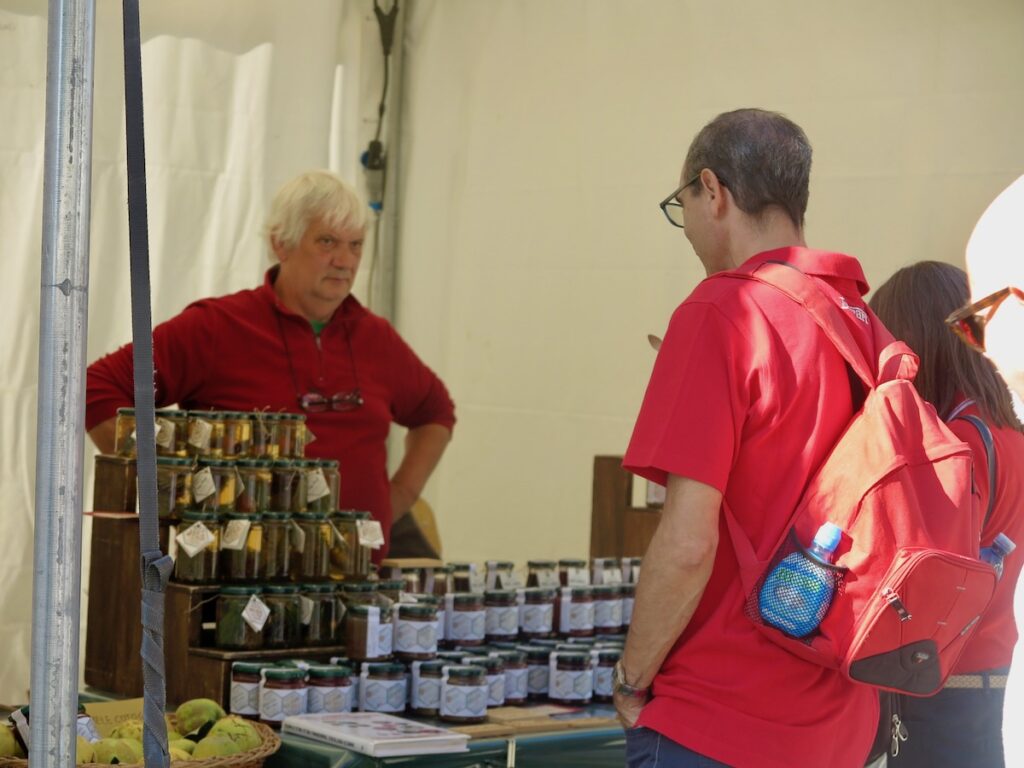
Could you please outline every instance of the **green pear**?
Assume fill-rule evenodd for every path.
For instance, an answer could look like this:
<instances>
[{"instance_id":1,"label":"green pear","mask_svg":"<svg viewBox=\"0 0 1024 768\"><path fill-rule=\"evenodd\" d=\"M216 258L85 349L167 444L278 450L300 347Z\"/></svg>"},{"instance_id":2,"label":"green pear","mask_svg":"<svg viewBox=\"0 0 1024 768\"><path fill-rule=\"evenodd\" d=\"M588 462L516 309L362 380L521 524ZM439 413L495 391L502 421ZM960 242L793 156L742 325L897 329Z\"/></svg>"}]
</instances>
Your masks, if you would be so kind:
<instances>
[{"instance_id":1,"label":"green pear","mask_svg":"<svg viewBox=\"0 0 1024 768\"><path fill-rule=\"evenodd\" d=\"M217 721L206 736L224 735L236 742L240 747L240 751L246 751L258 747L262 742L262 737L250 721L236 715L230 715Z\"/></svg>"},{"instance_id":2,"label":"green pear","mask_svg":"<svg viewBox=\"0 0 1024 768\"><path fill-rule=\"evenodd\" d=\"M130 738L123 738L122 740L132 751L135 759L130 762L139 763L143 762L144 758L143 746L141 740Z\"/></svg>"},{"instance_id":3,"label":"green pear","mask_svg":"<svg viewBox=\"0 0 1024 768\"><path fill-rule=\"evenodd\" d=\"M112 764L116 761L120 764L131 764L141 761L141 755L137 755L135 746L130 740L111 738L104 738L94 744L94 762Z\"/></svg>"},{"instance_id":4,"label":"green pear","mask_svg":"<svg viewBox=\"0 0 1024 768\"><path fill-rule=\"evenodd\" d=\"M209 736L201 740L197 745L192 755L192 760L199 760L214 757L222 757L231 755L242 751L239 745L228 736L221 734L222 735Z\"/></svg>"},{"instance_id":5,"label":"green pear","mask_svg":"<svg viewBox=\"0 0 1024 768\"><path fill-rule=\"evenodd\" d=\"M169 750L170 758L172 762L179 761L188 761L192 759L191 754L184 750L172 747Z\"/></svg>"},{"instance_id":6,"label":"green pear","mask_svg":"<svg viewBox=\"0 0 1024 768\"><path fill-rule=\"evenodd\" d=\"M227 715L217 702L207 698L200 698L188 701L180 705L176 712L177 721L179 732L185 734L193 733L206 724L215 722Z\"/></svg>"},{"instance_id":7,"label":"green pear","mask_svg":"<svg viewBox=\"0 0 1024 768\"><path fill-rule=\"evenodd\" d=\"M76 764L89 763L95 762L95 751L93 743L81 736L77 736L76 759Z\"/></svg>"},{"instance_id":8,"label":"green pear","mask_svg":"<svg viewBox=\"0 0 1024 768\"><path fill-rule=\"evenodd\" d=\"M133 719L124 721L111 730L110 737L124 739L134 739L141 742L144 728L143 720L137 719Z\"/></svg>"},{"instance_id":9,"label":"green pear","mask_svg":"<svg viewBox=\"0 0 1024 768\"><path fill-rule=\"evenodd\" d=\"M194 741L182 738L171 740L169 738L169 748L181 750L190 754L194 751L196 744Z\"/></svg>"},{"instance_id":10,"label":"green pear","mask_svg":"<svg viewBox=\"0 0 1024 768\"><path fill-rule=\"evenodd\" d=\"M0 725L0 757L9 757L24 758L25 754L21 747L20 743L15 738L13 726L4 725Z\"/></svg>"}]
</instances>

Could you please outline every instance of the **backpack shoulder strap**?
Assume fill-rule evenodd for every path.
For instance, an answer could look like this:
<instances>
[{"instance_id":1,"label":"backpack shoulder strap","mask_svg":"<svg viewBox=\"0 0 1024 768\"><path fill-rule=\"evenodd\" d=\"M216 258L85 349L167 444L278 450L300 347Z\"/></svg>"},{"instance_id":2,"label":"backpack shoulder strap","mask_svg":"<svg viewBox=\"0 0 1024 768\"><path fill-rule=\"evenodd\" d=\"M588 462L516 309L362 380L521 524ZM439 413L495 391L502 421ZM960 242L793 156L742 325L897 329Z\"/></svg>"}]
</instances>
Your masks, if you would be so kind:
<instances>
[{"instance_id":1,"label":"backpack shoulder strap","mask_svg":"<svg viewBox=\"0 0 1024 768\"><path fill-rule=\"evenodd\" d=\"M970 423L978 430L985 448L988 465L989 490L987 507L982 524L982 532L988 523L994 507L997 471L997 460L993 436L989 427L981 418L970 414L963 414L954 417L954 420L962 420Z\"/></svg>"}]
</instances>

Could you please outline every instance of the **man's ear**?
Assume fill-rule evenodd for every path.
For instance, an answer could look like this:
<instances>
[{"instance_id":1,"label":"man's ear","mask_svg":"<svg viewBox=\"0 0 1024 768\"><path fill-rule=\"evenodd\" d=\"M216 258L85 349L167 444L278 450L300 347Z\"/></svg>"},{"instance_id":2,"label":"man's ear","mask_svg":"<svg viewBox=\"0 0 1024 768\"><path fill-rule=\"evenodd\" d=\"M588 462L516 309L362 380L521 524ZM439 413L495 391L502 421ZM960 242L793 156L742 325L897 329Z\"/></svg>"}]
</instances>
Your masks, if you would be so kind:
<instances>
[{"instance_id":1,"label":"man's ear","mask_svg":"<svg viewBox=\"0 0 1024 768\"><path fill-rule=\"evenodd\" d=\"M284 262L287 258L289 249L286 249L283 245L275 236L270 236L270 243L271 249L280 262Z\"/></svg>"},{"instance_id":2,"label":"man's ear","mask_svg":"<svg viewBox=\"0 0 1024 768\"><path fill-rule=\"evenodd\" d=\"M725 212L725 198L728 193L727 189L720 181L717 176L711 169L706 168L701 171L700 182L704 188L704 192L708 197L708 201L711 208L711 212L715 217L719 217Z\"/></svg>"}]
</instances>

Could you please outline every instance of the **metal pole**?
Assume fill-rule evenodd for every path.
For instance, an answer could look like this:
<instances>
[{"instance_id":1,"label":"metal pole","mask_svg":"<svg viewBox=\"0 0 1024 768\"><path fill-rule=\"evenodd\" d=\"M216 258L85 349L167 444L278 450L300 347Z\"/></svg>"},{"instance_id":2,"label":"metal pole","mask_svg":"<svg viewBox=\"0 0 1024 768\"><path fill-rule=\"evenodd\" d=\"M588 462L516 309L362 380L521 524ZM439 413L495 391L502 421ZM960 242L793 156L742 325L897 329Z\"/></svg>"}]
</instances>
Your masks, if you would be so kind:
<instances>
[{"instance_id":1,"label":"metal pole","mask_svg":"<svg viewBox=\"0 0 1024 768\"><path fill-rule=\"evenodd\" d=\"M33 768L62 768L75 763L81 574L84 408L86 358L95 4L93 0L49 0L39 357L31 695L31 760Z\"/></svg>"}]
</instances>

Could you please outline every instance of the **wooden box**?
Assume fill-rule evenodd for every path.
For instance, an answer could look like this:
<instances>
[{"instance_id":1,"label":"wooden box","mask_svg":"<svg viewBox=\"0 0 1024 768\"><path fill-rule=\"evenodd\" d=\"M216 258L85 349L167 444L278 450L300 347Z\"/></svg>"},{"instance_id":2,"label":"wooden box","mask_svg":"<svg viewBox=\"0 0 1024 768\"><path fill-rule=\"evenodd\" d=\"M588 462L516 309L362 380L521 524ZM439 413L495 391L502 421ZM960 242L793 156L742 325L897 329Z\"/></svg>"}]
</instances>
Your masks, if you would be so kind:
<instances>
[{"instance_id":1,"label":"wooden box","mask_svg":"<svg viewBox=\"0 0 1024 768\"><path fill-rule=\"evenodd\" d=\"M622 456L598 456L594 457L590 557L630 557L643 556L660 520L661 507L634 506L632 501L634 476L622 468Z\"/></svg>"},{"instance_id":2,"label":"wooden box","mask_svg":"<svg viewBox=\"0 0 1024 768\"><path fill-rule=\"evenodd\" d=\"M136 461L132 458L106 454L95 456L94 479L93 510L99 512L136 512L137 482Z\"/></svg>"}]
</instances>

